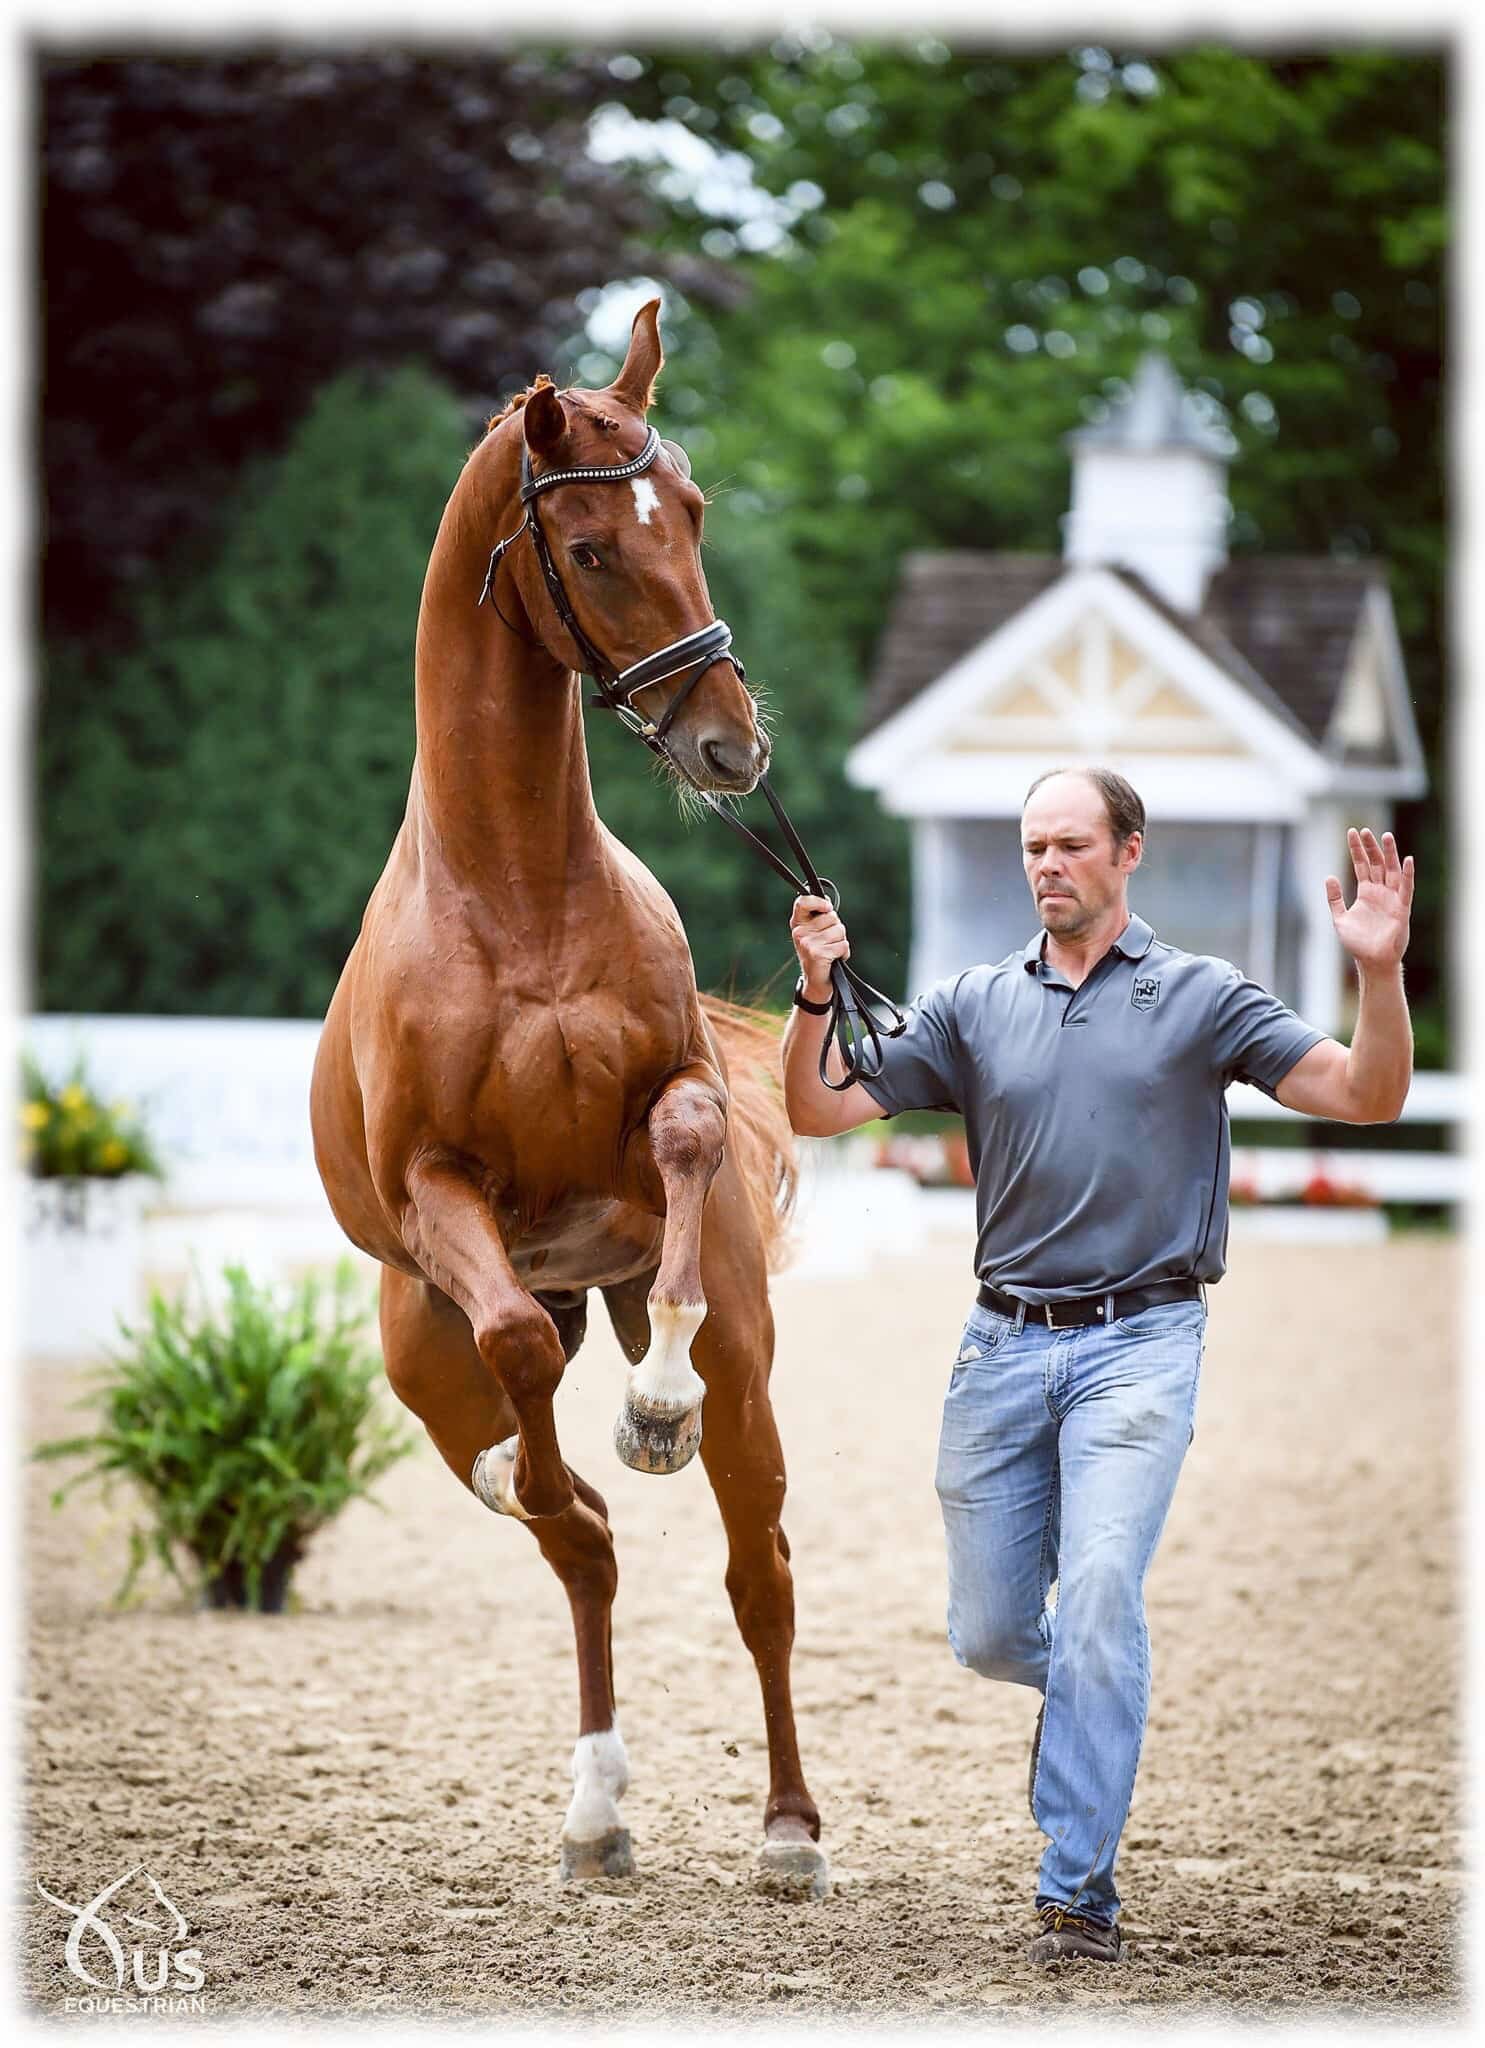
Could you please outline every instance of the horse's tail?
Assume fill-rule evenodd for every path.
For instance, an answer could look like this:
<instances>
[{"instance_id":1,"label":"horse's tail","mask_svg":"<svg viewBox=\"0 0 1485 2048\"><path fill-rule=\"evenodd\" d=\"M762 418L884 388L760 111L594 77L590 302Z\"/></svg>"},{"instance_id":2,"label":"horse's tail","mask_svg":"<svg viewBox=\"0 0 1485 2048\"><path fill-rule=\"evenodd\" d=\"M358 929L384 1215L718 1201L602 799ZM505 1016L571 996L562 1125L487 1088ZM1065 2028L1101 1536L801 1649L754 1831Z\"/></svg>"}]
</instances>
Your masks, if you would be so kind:
<instances>
[{"instance_id":1,"label":"horse's tail","mask_svg":"<svg viewBox=\"0 0 1485 2048\"><path fill-rule=\"evenodd\" d=\"M737 1157L762 1236L770 1273L782 1268L792 1249L788 1228L797 1194L798 1166L793 1134L783 1104L780 1067L781 1024L769 1012L739 1004L713 994L701 995L702 1009L726 1060L730 1104L728 1142Z\"/></svg>"}]
</instances>

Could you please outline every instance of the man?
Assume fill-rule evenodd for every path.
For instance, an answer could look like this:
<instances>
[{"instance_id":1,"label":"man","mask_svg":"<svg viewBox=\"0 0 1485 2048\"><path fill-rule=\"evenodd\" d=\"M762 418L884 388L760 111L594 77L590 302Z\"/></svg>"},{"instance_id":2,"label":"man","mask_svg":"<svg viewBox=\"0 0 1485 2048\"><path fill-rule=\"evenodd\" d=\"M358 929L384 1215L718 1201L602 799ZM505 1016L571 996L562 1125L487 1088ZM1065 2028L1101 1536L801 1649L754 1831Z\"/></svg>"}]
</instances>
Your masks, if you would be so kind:
<instances>
[{"instance_id":1,"label":"man","mask_svg":"<svg viewBox=\"0 0 1485 2048\"><path fill-rule=\"evenodd\" d=\"M833 962L851 951L842 920L821 897L798 898L790 926L802 971L783 1051L786 1103L796 1132L825 1137L910 1107L943 1107L963 1114L977 1194L979 1288L946 1393L936 1481L948 1543L949 1643L962 1665L1042 1693L1028 1784L1033 1816L1049 1841L1040 1865L1032 1961L1120 1958L1115 1856L1129 1808L1148 1704L1149 1666L1143 1587L1193 1429L1209 1283L1224 1273L1229 1155L1225 1086L1244 1078L1303 1114L1354 1123L1389 1122L1400 1113L1411 1081L1411 1030L1402 977L1414 876L1390 834L1349 831L1357 897L1348 909L1338 879L1325 882L1335 933L1358 967L1361 1005L1350 1049L1310 1027L1229 963L1165 946L1126 902L1144 845L1145 807L1127 780L1105 769L1054 770L1032 785L1022 815L1023 863L1041 927L1023 953L938 981L913 1005L904 1034L884 1042L881 1074L833 1093L817 1075Z\"/></svg>"}]
</instances>

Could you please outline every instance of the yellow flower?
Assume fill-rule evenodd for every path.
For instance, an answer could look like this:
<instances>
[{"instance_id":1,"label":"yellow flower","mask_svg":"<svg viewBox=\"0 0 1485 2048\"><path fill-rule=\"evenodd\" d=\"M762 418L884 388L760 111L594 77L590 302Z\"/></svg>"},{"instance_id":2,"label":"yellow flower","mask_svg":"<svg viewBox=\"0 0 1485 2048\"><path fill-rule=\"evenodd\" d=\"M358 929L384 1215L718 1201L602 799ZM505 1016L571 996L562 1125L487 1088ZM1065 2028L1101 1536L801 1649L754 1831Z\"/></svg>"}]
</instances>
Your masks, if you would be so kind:
<instances>
[{"instance_id":1,"label":"yellow flower","mask_svg":"<svg viewBox=\"0 0 1485 2048\"><path fill-rule=\"evenodd\" d=\"M59 1099L61 1107L71 1114L88 1108L89 1100L87 1092L80 1084L72 1083L62 1090Z\"/></svg>"},{"instance_id":2,"label":"yellow flower","mask_svg":"<svg viewBox=\"0 0 1485 2048\"><path fill-rule=\"evenodd\" d=\"M100 1148L100 1161L105 1168L112 1169L122 1166L128 1158L128 1147L116 1139L111 1139Z\"/></svg>"},{"instance_id":3,"label":"yellow flower","mask_svg":"<svg viewBox=\"0 0 1485 2048\"><path fill-rule=\"evenodd\" d=\"M22 1125L27 1131L38 1131L44 1129L50 1121L50 1108L45 1102L32 1101L23 1105L20 1112Z\"/></svg>"},{"instance_id":4,"label":"yellow flower","mask_svg":"<svg viewBox=\"0 0 1485 2048\"><path fill-rule=\"evenodd\" d=\"M109 1113L117 1121L127 1121L132 1119L134 1112L133 1105L130 1101L121 1098L109 1104Z\"/></svg>"}]
</instances>

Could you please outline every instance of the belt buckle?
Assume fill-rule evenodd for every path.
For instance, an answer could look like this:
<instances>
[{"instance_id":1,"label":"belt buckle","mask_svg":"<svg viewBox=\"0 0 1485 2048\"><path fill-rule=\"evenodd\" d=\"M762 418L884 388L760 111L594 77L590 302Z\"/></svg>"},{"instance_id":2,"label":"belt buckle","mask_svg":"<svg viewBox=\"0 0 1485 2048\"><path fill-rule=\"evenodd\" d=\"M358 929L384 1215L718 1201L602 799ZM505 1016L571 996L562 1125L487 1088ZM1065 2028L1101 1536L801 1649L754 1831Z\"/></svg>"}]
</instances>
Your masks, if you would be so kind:
<instances>
[{"instance_id":1,"label":"belt buckle","mask_svg":"<svg viewBox=\"0 0 1485 2048\"><path fill-rule=\"evenodd\" d=\"M1043 1305L1044 1314L1047 1328L1055 1330L1060 1327L1053 1319L1053 1304L1049 1302Z\"/></svg>"}]
</instances>

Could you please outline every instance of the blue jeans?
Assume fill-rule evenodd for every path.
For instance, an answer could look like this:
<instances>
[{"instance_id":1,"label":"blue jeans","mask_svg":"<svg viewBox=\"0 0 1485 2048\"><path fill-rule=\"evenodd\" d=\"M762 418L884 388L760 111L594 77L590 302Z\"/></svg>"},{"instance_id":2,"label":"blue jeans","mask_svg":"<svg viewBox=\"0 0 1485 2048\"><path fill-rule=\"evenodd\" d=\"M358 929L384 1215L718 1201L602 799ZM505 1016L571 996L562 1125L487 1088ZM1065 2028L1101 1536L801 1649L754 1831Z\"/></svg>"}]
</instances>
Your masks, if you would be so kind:
<instances>
[{"instance_id":1,"label":"blue jeans","mask_svg":"<svg viewBox=\"0 0 1485 2048\"><path fill-rule=\"evenodd\" d=\"M1040 1866L1037 1901L1076 1902L1075 1911L1112 1923L1120 1907L1113 1866L1132 1795L1149 1697L1150 1665L1143 1587L1192 1435L1206 1318L1201 1299L1154 1306L1111 1324L1053 1331L1028 1311L1024 1324L977 1306L971 1310L946 1395L936 1480L947 1538L950 1646L960 1663L985 1676L1033 1687L1045 1695L1043 1730L1033 1792L1034 1817L1049 1841Z\"/></svg>"}]
</instances>

